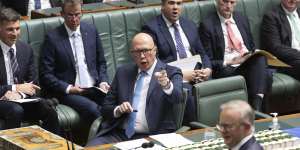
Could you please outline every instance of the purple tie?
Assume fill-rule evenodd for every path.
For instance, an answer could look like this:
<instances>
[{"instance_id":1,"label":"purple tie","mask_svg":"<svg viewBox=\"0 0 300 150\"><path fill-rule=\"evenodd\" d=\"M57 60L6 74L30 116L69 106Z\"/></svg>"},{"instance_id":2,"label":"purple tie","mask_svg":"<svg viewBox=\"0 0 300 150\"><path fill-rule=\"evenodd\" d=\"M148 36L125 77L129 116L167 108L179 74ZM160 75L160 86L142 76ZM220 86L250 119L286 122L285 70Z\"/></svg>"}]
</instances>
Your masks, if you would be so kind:
<instances>
[{"instance_id":1,"label":"purple tie","mask_svg":"<svg viewBox=\"0 0 300 150\"><path fill-rule=\"evenodd\" d=\"M175 40L176 42L176 49L179 55L179 57L180 59L188 57L187 56L187 54L186 54L184 46L178 29L178 24L175 23L172 25L174 29Z\"/></svg>"}]
</instances>

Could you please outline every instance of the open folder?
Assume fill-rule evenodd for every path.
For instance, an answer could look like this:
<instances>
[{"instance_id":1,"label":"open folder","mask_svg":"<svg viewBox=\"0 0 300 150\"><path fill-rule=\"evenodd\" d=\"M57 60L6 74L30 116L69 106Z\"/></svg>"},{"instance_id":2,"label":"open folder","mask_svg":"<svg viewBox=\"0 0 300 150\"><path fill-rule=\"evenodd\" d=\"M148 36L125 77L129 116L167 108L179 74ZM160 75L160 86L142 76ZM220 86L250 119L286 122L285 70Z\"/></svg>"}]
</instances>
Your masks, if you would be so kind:
<instances>
[{"instance_id":1,"label":"open folder","mask_svg":"<svg viewBox=\"0 0 300 150\"><path fill-rule=\"evenodd\" d=\"M201 58L200 55L196 55L186 58L175 61L168 63L168 65L177 67L181 69L182 70L194 70L198 62L199 63L201 64L202 60L201 62Z\"/></svg>"},{"instance_id":2,"label":"open folder","mask_svg":"<svg viewBox=\"0 0 300 150\"><path fill-rule=\"evenodd\" d=\"M264 50L260 50L256 49L255 52L254 51L248 59L256 55L261 55L265 56L267 60L267 64L271 66L280 67L290 67L289 65L283 62L276 57L270 53Z\"/></svg>"}]
</instances>

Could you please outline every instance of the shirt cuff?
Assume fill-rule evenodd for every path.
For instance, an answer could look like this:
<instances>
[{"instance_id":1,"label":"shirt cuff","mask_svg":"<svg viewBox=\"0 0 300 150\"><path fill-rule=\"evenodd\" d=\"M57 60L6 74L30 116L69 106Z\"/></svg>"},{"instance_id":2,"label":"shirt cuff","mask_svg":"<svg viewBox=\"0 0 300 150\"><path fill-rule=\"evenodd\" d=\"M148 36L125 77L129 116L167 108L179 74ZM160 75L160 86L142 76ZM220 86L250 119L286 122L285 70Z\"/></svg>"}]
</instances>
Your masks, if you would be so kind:
<instances>
[{"instance_id":1,"label":"shirt cuff","mask_svg":"<svg viewBox=\"0 0 300 150\"><path fill-rule=\"evenodd\" d=\"M22 100L23 99L27 98L27 95L25 93L19 92L18 92L21 96Z\"/></svg>"},{"instance_id":2,"label":"shirt cuff","mask_svg":"<svg viewBox=\"0 0 300 150\"><path fill-rule=\"evenodd\" d=\"M113 114L115 118L118 118L122 115L119 113L117 113L117 108L118 110L120 106L119 106L115 107L115 108L113 112Z\"/></svg>"},{"instance_id":3,"label":"shirt cuff","mask_svg":"<svg viewBox=\"0 0 300 150\"><path fill-rule=\"evenodd\" d=\"M167 95L171 95L173 90L173 86L172 82L168 83L170 84L170 87L167 89L163 89L163 90Z\"/></svg>"},{"instance_id":4,"label":"shirt cuff","mask_svg":"<svg viewBox=\"0 0 300 150\"><path fill-rule=\"evenodd\" d=\"M66 89L65 93L66 91L66 94L69 94L70 90L72 85L69 85Z\"/></svg>"},{"instance_id":5,"label":"shirt cuff","mask_svg":"<svg viewBox=\"0 0 300 150\"><path fill-rule=\"evenodd\" d=\"M16 91L16 85L14 83L12 86L12 90L11 88L12 91Z\"/></svg>"}]
</instances>

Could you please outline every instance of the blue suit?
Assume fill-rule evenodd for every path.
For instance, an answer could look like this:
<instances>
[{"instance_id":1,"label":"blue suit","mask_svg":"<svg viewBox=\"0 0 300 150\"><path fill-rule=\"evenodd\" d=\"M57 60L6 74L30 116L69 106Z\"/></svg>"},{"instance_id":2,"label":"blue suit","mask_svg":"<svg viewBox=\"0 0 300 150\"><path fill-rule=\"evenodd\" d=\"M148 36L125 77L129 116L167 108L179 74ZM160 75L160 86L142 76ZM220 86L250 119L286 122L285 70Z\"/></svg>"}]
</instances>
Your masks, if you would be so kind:
<instances>
[{"instance_id":1,"label":"blue suit","mask_svg":"<svg viewBox=\"0 0 300 150\"><path fill-rule=\"evenodd\" d=\"M262 56L258 55L247 60L238 67L227 66L223 66L224 61L225 47L225 41L222 29L220 20L217 12L213 12L215 13L210 14L208 18L204 19L199 28L200 35L205 49L211 60L213 68L213 78L219 78L236 75L243 75L246 80L248 91L249 99L253 100L258 98L256 94L267 94L271 87L272 81L272 74L267 68L266 58ZM247 18L243 16L238 12L234 12L232 15L240 32L245 45L251 53L255 48L255 47ZM255 103L251 106L256 105Z\"/></svg>"},{"instance_id":2,"label":"blue suit","mask_svg":"<svg viewBox=\"0 0 300 150\"><path fill-rule=\"evenodd\" d=\"M246 142L246 143L241 146L239 150L263 150L262 146L256 141L255 137L253 137Z\"/></svg>"},{"instance_id":3,"label":"blue suit","mask_svg":"<svg viewBox=\"0 0 300 150\"><path fill-rule=\"evenodd\" d=\"M170 95L165 94L154 75L152 76L147 94L145 114L149 130L149 134L144 134L143 137L151 134L155 134L172 132L176 130L176 126L173 109L171 109L173 104L182 102L182 74L180 70L174 67L165 64L158 60L153 73L160 71L164 68L166 70L169 78L173 84L174 89ZM105 99L105 102L101 111L103 116L106 121L102 124L102 128L98 134L97 138L88 143L89 146L94 145L115 142L113 141L104 141L102 137L108 135L117 130L119 134L123 134L118 136L124 136L122 131L117 129L120 129L125 120L128 118L128 114L124 114L118 118L114 118L113 111L116 107L126 101L132 103L135 81L137 77L138 69L136 65L129 64L121 67L117 70L115 77L112 84L112 90ZM139 138L142 136L134 135L133 138Z\"/></svg>"},{"instance_id":4,"label":"blue suit","mask_svg":"<svg viewBox=\"0 0 300 150\"><path fill-rule=\"evenodd\" d=\"M66 90L69 85L75 85L76 74L75 63L70 41L67 31L64 25L62 25L49 32L46 36L41 55L40 66L40 83L43 88L46 89L48 96L58 97L62 103L72 107L76 110L87 119L90 121L92 121L100 115L100 111L98 108L97 104L101 104L101 98L97 97L93 94L86 96L76 95L70 94L66 94ZM100 38L98 33L95 27L91 25L84 23L80 23L80 30L82 37L83 44L87 67L89 73L95 82L94 86L98 86L102 82L107 82L108 80L106 69L106 61L104 57L103 51Z\"/></svg>"},{"instance_id":5,"label":"blue suit","mask_svg":"<svg viewBox=\"0 0 300 150\"><path fill-rule=\"evenodd\" d=\"M5 129L20 127L22 120L43 120L43 127L48 130L54 133L59 133L59 128L58 119L56 111L52 108L50 106L48 102L44 100L34 103L23 103L21 104L12 102L5 100L0 100L0 119L3 119L5 123L4 128ZM18 64L19 69L17 76L19 82L14 84L21 84L25 82L32 82L36 83L37 77L32 48L27 44L17 40L16 45L16 56ZM5 67L5 63L3 54L1 46L0 47L0 98L8 91L12 91L12 85L7 85L7 71Z\"/></svg>"}]
</instances>

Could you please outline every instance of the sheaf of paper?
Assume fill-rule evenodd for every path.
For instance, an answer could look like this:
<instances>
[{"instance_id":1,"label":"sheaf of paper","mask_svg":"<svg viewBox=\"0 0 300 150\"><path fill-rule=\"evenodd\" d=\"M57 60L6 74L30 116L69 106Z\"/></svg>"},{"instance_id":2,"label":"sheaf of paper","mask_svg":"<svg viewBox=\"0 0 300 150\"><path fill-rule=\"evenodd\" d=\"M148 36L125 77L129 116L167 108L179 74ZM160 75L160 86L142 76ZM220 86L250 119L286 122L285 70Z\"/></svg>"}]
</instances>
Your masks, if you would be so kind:
<instances>
[{"instance_id":1,"label":"sheaf of paper","mask_svg":"<svg viewBox=\"0 0 300 150\"><path fill-rule=\"evenodd\" d=\"M186 58L175 61L168 63L168 65L174 66L180 68L182 70L194 70L195 66L196 66L197 62L201 62L201 58L200 55L196 55Z\"/></svg>"},{"instance_id":2,"label":"sheaf of paper","mask_svg":"<svg viewBox=\"0 0 300 150\"><path fill-rule=\"evenodd\" d=\"M32 102L39 101L39 99L18 99L14 100L9 100L11 101L19 103L23 103Z\"/></svg>"},{"instance_id":3,"label":"sheaf of paper","mask_svg":"<svg viewBox=\"0 0 300 150\"><path fill-rule=\"evenodd\" d=\"M164 146L168 148L180 146L189 144L193 144L193 142L183 137L182 135L174 133L170 133L168 134L162 134L150 136L150 138L151 138L159 142Z\"/></svg>"},{"instance_id":4,"label":"sheaf of paper","mask_svg":"<svg viewBox=\"0 0 300 150\"><path fill-rule=\"evenodd\" d=\"M116 147L122 150L130 150L135 149L133 150L143 149L145 149L140 146L144 143L149 142L148 140L144 139L139 139L135 140L132 140L118 143L113 146ZM155 144L154 145L152 148L147 148L147 150L163 150L166 149L161 146L156 144Z\"/></svg>"}]
</instances>

